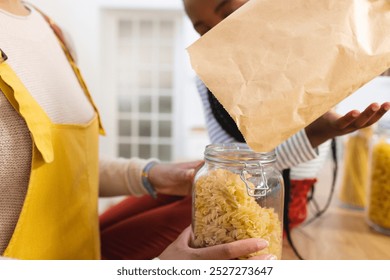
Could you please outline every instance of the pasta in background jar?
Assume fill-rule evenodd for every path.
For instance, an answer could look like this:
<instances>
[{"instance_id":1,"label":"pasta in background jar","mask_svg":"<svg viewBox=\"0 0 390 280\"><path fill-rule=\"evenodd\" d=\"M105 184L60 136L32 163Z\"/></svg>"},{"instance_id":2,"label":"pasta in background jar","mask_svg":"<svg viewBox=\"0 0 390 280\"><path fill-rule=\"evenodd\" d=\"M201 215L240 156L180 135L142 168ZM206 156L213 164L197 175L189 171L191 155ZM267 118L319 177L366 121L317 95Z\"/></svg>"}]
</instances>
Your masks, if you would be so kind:
<instances>
[{"instance_id":1,"label":"pasta in background jar","mask_svg":"<svg viewBox=\"0 0 390 280\"><path fill-rule=\"evenodd\" d=\"M369 147L372 135L372 127L368 127L357 131L348 137L344 145L343 170L341 190L340 188L339 198L343 205L349 208L364 209L366 204L367 194L369 159Z\"/></svg>"},{"instance_id":2,"label":"pasta in background jar","mask_svg":"<svg viewBox=\"0 0 390 280\"><path fill-rule=\"evenodd\" d=\"M373 142L371 154L371 161L370 184L368 204L367 215L367 221L370 226L379 232L390 235L390 120L383 120L378 123L378 127L374 137L373 138Z\"/></svg>"},{"instance_id":3,"label":"pasta in background jar","mask_svg":"<svg viewBox=\"0 0 390 280\"><path fill-rule=\"evenodd\" d=\"M284 191L283 179L279 171L274 168L276 157L275 152L263 153L255 153L244 144L217 144L207 146L205 152L205 164L196 175L193 190L193 218L192 227L193 233L192 246L197 247L206 247L248 238L263 238L269 242L269 246L265 249L249 256L264 254L272 254L281 259L282 250L283 211Z\"/></svg>"}]
</instances>

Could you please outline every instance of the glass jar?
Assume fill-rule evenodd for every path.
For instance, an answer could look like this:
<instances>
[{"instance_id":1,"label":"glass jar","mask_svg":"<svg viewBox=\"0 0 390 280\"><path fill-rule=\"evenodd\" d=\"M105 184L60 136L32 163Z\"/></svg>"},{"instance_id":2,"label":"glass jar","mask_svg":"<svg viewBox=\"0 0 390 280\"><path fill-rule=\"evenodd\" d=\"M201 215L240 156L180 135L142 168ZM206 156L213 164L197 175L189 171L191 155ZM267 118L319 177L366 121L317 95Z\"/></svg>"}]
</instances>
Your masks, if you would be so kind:
<instances>
[{"instance_id":1,"label":"glass jar","mask_svg":"<svg viewBox=\"0 0 390 280\"><path fill-rule=\"evenodd\" d=\"M367 213L367 222L372 228L379 232L390 235L390 120L383 120L378 123L378 126L372 142L371 161L371 165L368 202Z\"/></svg>"},{"instance_id":2,"label":"glass jar","mask_svg":"<svg viewBox=\"0 0 390 280\"><path fill-rule=\"evenodd\" d=\"M343 168L343 173L341 186L339 196L342 205L348 208L363 210L366 204L367 196L367 191L369 162L369 148L373 132L372 127L366 127L368 128L361 129L347 137L344 145Z\"/></svg>"},{"instance_id":3,"label":"glass jar","mask_svg":"<svg viewBox=\"0 0 390 280\"><path fill-rule=\"evenodd\" d=\"M196 173L193 188L192 246L197 247L206 247L248 238L263 238L269 242L269 247L256 253L242 258L263 254L273 254L280 260L282 252L283 215L284 197L284 187L282 175L275 167L276 155L274 151L266 153L258 153L253 151L245 144L220 144L208 145L205 150L205 165Z\"/></svg>"}]
</instances>

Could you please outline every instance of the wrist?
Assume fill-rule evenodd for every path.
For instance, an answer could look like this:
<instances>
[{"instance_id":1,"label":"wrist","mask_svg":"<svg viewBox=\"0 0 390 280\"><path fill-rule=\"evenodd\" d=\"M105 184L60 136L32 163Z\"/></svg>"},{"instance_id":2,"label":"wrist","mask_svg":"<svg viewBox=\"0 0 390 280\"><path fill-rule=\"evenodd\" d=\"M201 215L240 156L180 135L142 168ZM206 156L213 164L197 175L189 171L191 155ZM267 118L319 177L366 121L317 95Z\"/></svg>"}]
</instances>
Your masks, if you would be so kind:
<instances>
[{"instance_id":1,"label":"wrist","mask_svg":"<svg viewBox=\"0 0 390 280\"><path fill-rule=\"evenodd\" d=\"M159 162L154 161L150 161L152 162L147 163L143 169L141 175L142 182L143 186L147 191L153 198L157 198L157 193L153 185L150 180L150 170Z\"/></svg>"},{"instance_id":2,"label":"wrist","mask_svg":"<svg viewBox=\"0 0 390 280\"><path fill-rule=\"evenodd\" d=\"M305 128L306 135L313 149L317 148L319 145L334 137L329 133L326 133L326 131L320 131L317 129L316 129L314 125L310 125Z\"/></svg>"}]
</instances>

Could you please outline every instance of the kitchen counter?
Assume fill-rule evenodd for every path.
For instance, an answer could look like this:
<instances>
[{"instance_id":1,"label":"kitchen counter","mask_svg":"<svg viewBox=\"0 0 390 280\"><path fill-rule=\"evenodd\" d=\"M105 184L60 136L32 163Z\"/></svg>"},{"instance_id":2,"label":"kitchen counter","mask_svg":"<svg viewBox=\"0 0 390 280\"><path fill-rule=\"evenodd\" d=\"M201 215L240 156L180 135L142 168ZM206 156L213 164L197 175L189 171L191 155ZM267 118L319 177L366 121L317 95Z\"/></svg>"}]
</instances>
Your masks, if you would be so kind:
<instances>
[{"instance_id":1,"label":"kitchen counter","mask_svg":"<svg viewBox=\"0 0 390 280\"><path fill-rule=\"evenodd\" d=\"M376 260L383 259L390 260L390 236L381 234L371 229L365 221L364 211L353 209L343 208L338 199L338 188L340 184L336 184L336 189L330 207L323 215L307 225L302 225L292 230L292 238L296 248L304 259L321 260ZM329 160L326 167L320 176L315 190L318 203L322 206L324 206L329 194L331 178L331 164ZM298 259L297 258L286 240L283 249L283 259L290 260Z\"/></svg>"},{"instance_id":2,"label":"kitchen counter","mask_svg":"<svg viewBox=\"0 0 390 280\"><path fill-rule=\"evenodd\" d=\"M344 259L353 260L372 260L385 259L390 260L390 236L380 234L373 230L365 223L363 211L344 209L339 206L333 205L324 215L308 225L293 229L292 234L292 238L296 248L304 259L325 259L340 260ZM291 248L286 240L283 249L283 259L297 259Z\"/></svg>"}]
</instances>

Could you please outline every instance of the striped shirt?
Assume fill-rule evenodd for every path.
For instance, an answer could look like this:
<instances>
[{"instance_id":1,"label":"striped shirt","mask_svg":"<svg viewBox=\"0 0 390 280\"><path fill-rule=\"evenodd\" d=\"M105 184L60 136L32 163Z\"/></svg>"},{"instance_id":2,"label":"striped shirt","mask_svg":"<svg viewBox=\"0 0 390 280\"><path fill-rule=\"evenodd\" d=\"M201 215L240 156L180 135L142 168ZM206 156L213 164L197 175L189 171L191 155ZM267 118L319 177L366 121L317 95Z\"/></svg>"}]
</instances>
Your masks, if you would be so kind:
<instances>
[{"instance_id":1,"label":"striped shirt","mask_svg":"<svg viewBox=\"0 0 390 280\"><path fill-rule=\"evenodd\" d=\"M291 172L290 175L292 179L300 179L315 178L328 156L330 148L330 141L328 141L316 148L312 148L304 129L303 129L276 147L276 156L277 154L276 166L279 170L291 168ZM196 85L201 98L205 116L207 129L211 143L227 143L238 142L234 138L227 133L220 125L213 115L208 98L207 88L201 80L197 77L196 81Z\"/></svg>"}]
</instances>

